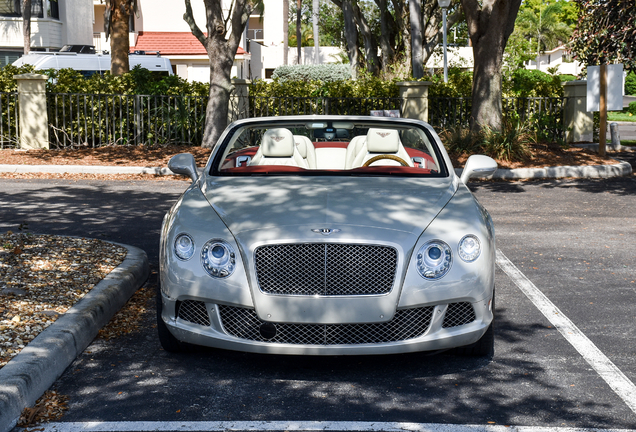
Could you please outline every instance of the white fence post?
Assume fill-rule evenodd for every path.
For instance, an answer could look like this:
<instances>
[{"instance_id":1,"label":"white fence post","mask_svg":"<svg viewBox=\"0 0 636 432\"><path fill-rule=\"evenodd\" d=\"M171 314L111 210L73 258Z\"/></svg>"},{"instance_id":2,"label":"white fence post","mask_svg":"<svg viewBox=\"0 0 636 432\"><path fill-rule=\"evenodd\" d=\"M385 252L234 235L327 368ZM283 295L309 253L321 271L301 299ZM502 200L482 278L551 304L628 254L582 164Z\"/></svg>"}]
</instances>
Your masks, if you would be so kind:
<instances>
[{"instance_id":1,"label":"white fence post","mask_svg":"<svg viewBox=\"0 0 636 432\"><path fill-rule=\"evenodd\" d=\"M397 84L399 88L399 95L402 100L402 108L401 113L402 117L407 118L420 120L428 122L428 87L433 83L428 81L413 81L411 82L398 82Z\"/></svg>"},{"instance_id":2,"label":"white fence post","mask_svg":"<svg viewBox=\"0 0 636 432\"><path fill-rule=\"evenodd\" d=\"M20 146L23 149L32 149L49 148L49 137L47 107L46 94L46 82L48 78L46 75L31 73L15 75L18 85L19 116Z\"/></svg>"},{"instance_id":3,"label":"white fence post","mask_svg":"<svg viewBox=\"0 0 636 432\"><path fill-rule=\"evenodd\" d=\"M593 138L593 112L586 112L587 85L587 81L583 80L577 81L564 82L564 95L566 99L564 111L564 122L566 143L583 142L592 142Z\"/></svg>"}]
</instances>

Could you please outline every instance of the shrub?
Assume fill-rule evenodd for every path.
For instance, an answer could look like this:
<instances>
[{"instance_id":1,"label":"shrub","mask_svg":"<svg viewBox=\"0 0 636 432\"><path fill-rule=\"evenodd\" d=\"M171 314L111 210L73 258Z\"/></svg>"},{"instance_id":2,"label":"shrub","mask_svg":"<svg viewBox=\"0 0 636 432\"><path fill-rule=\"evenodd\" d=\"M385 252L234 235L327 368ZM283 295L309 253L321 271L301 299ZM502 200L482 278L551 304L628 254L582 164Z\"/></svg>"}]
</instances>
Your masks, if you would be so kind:
<instances>
[{"instance_id":1,"label":"shrub","mask_svg":"<svg viewBox=\"0 0 636 432\"><path fill-rule=\"evenodd\" d=\"M632 115L636 115L636 102L631 102L628 107L627 109L628 113L631 113Z\"/></svg>"},{"instance_id":2,"label":"shrub","mask_svg":"<svg viewBox=\"0 0 636 432\"><path fill-rule=\"evenodd\" d=\"M469 128L458 126L445 129L440 133L440 138L444 144L450 155L456 156L460 156L464 154L469 155L475 153L479 146L480 138L479 134L475 134L471 133Z\"/></svg>"},{"instance_id":3,"label":"shrub","mask_svg":"<svg viewBox=\"0 0 636 432\"><path fill-rule=\"evenodd\" d=\"M557 75L553 75L534 69L518 69L513 72L512 77L512 85L511 90L517 97L556 97L563 96L563 88L561 84L561 78Z\"/></svg>"},{"instance_id":4,"label":"shrub","mask_svg":"<svg viewBox=\"0 0 636 432\"><path fill-rule=\"evenodd\" d=\"M532 136L527 127L522 123L504 119L504 123L501 131L491 129L486 127L481 132L481 138L480 147L485 154L494 158L511 161L522 161L527 159L530 155L530 153L528 145L533 141Z\"/></svg>"},{"instance_id":5,"label":"shrub","mask_svg":"<svg viewBox=\"0 0 636 432\"><path fill-rule=\"evenodd\" d=\"M277 67L273 73L272 78L282 81L316 81L329 82L347 80L351 79L351 75L349 66L344 64L326 64L324 65L285 65Z\"/></svg>"},{"instance_id":6,"label":"shrub","mask_svg":"<svg viewBox=\"0 0 636 432\"><path fill-rule=\"evenodd\" d=\"M636 74L634 71L630 71L627 75L625 79L625 94L630 95L636 95Z\"/></svg>"},{"instance_id":7,"label":"shrub","mask_svg":"<svg viewBox=\"0 0 636 432\"><path fill-rule=\"evenodd\" d=\"M18 67L12 65L8 65L0 68L0 92L13 92L17 91L17 82L12 76L16 75L34 72L33 71L33 65L26 65Z\"/></svg>"},{"instance_id":8,"label":"shrub","mask_svg":"<svg viewBox=\"0 0 636 432\"><path fill-rule=\"evenodd\" d=\"M151 72L146 69L136 66L133 70L119 77L110 75L107 71L104 75L95 74L87 78L77 71L69 68L57 70L53 69L34 71L48 76L47 92L58 93L104 94L133 94L156 95L179 95L202 96L207 97L209 93L209 85L201 83L191 83L175 75L167 76L162 76ZM34 72L32 65L25 65L18 68L12 65L8 65L0 68L0 92L6 92L17 91L17 83L13 76L30 72Z\"/></svg>"},{"instance_id":9,"label":"shrub","mask_svg":"<svg viewBox=\"0 0 636 432\"><path fill-rule=\"evenodd\" d=\"M471 132L468 128L458 127L445 130L439 135L450 155L455 156L469 155L477 153L487 155L496 159L512 161L526 161L530 155L529 145L534 142L533 136L526 125L520 122L506 118L501 132L487 127L476 133Z\"/></svg>"},{"instance_id":10,"label":"shrub","mask_svg":"<svg viewBox=\"0 0 636 432\"><path fill-rule=\"evenodd\" d=\"M443 75L436 75L427 77L427 80L433 81L433 85L429 88L429 95L440 97L470 97L472 93L472 79L473 73L470 71L466 71L459 68L453 67L448 69L448 83L443 83Z\"/></svg>"},{"instance_id":11,"label":"shrub","mask_svg":"<svg viewBox=\"0 0 636 432\"><path fill-rule=\"evenodd\" d=\"M362 75L359 79L355 80L323 81L318 80L306 81L282 80L277 78L270 82L262 80L253 80L250 90L250 96L261 97L320 97L343 98L394 98L398 97L399 91L395 81L384 81L378 78L368 75Z\"/></svg>"},{"instance_id":12,"label":"shrub","mask_svg":"<svg viewBox=\"0 0 636 432\"><path fill-rule=\"evenodd\" d=\"M565 74L561 74L563 75L559 75L560 81L563 82L573 81L577 80L577 77L573 75Z\"/></svg>"}]
</instances>

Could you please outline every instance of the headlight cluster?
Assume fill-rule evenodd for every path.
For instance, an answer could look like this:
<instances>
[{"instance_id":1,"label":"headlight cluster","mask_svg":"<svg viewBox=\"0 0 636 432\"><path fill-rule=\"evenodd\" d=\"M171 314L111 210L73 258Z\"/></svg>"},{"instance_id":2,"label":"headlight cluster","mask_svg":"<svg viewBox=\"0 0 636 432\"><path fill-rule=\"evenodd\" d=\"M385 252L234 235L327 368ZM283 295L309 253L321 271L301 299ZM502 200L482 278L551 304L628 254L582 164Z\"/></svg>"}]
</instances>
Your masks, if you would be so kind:
<instances>
[{"instance_id":1,"label":"headlight cluster","mask_svg":"<svg viewBox=\"0 0 636 432\"><path fill-rule=\"evenodd\" d=\"M236 256L233 247L227 242L221 239L213 239L206 242L201 249L201 264L208 274L214 277L223 278L230 276L234 272L236 265ZM189 260L195 254L195 246L194 241L190 235L183 233L176 236L174 243L174 252L177 258L183 261Z\"/></svg>"},{"instance_id":2,"label":"headlight cluster","mask_svg":"<svg viewBox=\"0 0 636 432\"><path fill-rule=\"evenodd\" d=\"M423 278L431 280L439 279L446 275L450 269L452 264L452 251L449 245L440 240L431 240L422 246L417 253L416 258L416 266L419 273ZM481 252L481 245L479 240L476 236L471 234L463 237L458 244L458 254L461 259L466 262L471 262L476 260L479 256Z\"/></svg>"}]
</instances>

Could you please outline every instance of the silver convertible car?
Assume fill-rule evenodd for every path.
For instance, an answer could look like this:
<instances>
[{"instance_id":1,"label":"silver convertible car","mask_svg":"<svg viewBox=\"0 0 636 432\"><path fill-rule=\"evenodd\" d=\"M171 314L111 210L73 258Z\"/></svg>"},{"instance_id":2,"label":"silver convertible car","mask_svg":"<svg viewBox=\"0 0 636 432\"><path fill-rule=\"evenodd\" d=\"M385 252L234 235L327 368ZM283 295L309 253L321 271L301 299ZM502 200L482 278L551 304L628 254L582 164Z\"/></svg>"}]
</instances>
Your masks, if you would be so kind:
<instances>
[{"instance_id":1,"label":"silver convertible car","mask_svg":"<svg viewBox=\"0 0 636 432\"><path fill-rule=\"evenodd\" d=\"M202 172L198 170L191 154L174 155L168 166L173 172L191 177L192 183L163 219L160 250L160 286L158 294L158 333L163 348L172 352L196 345L259 353L310 355L351 355L399 353L455 349L461 355L492 356L494 340L493 333L495 243L492 219L465 185L470 178L490 176L498 168L494 159L479 155L470 156L460 177L456 175L444 146L432 128L424 122L405 119L341 116L260 117L234 122L222 134Z\"/></svg>"}]
</instances>

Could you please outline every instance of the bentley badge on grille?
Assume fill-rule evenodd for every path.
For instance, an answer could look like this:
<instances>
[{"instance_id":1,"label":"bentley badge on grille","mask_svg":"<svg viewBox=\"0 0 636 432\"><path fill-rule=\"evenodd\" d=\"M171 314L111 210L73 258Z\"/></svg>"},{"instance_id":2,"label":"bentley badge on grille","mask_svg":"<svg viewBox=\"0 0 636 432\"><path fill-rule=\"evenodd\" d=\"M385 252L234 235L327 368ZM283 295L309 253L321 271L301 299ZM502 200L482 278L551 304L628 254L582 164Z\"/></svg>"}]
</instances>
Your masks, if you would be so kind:
<instances>
[{"instance_id":1,"label":"bentley badge on grille","mask_svg":"<svg viewBox=\"0 0 636 432\"><path fill-rule=\"evenodd\" d=\"M330 235L334 233L337 233L341 231L341 229L333 229L327 228L323 228L321 229L312 229L311 231L313 232L322 234L326 236Z\"/></svg>"}]
</instances>

